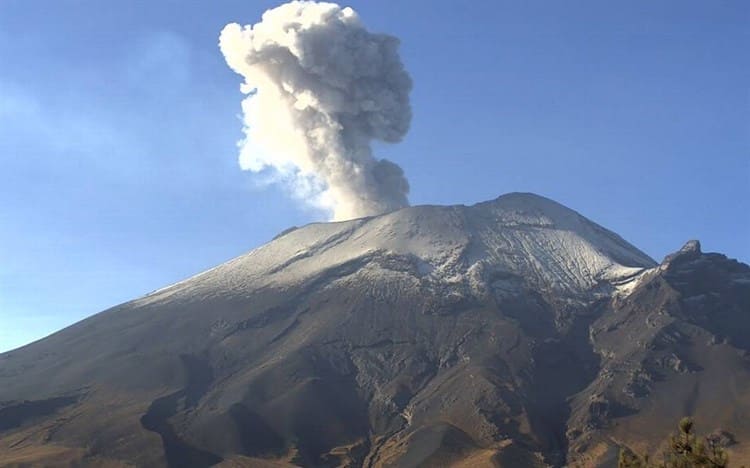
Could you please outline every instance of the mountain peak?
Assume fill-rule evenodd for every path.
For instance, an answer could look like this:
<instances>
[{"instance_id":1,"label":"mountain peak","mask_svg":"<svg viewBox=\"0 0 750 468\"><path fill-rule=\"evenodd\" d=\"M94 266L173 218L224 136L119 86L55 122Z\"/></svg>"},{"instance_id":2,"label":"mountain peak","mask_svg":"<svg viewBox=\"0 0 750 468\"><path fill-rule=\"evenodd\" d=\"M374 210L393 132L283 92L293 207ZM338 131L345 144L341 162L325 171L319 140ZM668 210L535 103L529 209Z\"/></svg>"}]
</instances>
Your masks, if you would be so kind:
<instances>
[{"instance_id":1,"label":"mountain peak","mask_svg":"<svg viewBox=\"0 0 750 468\"><path fill-rule=\"evenodd\" d=\"M676 261L689 261L699 257L702 253L701 248L701 243L697 240L689 240L676 252L670 254L665 257L661 265L669 265Z\"/></svg>"},{"instance_id":2,"label":"mountain peak","mask_svg":"<svg viewBox=\"0 0 750 468\"><path fill-rule=\"evenodd\" d=\"M428 280L441 281L447 278L462 278L464 282L481 281L476 275L511 274L537 286L567 294L578 294L606 281L631 276L637 271L656 265L653 260L618 236L562 205L541 196L525 193L510 193L491 201L469 206L414 206L377 216L333 223L314 223L282 233L269 243L214 269L152 294L147 300L161 300L167 295L178 293L186 298L208 294L243 295L258 288L284 288L350 265L368 265L376 269L386 264L413 268Z\"/></svg>"}]
</instances>

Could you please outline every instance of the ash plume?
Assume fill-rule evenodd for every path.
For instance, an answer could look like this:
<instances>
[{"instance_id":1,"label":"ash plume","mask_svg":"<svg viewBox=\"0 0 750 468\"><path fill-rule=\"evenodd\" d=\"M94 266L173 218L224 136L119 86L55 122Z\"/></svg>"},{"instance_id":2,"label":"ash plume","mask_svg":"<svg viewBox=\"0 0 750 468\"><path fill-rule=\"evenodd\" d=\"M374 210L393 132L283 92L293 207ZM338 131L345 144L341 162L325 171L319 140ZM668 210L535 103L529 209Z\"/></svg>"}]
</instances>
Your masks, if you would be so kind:
<instances>
[{"instance_id":1,"label":"ash plume","mask_svg":"<svg viewBox=\"0 0 750 468\"><path fill-rule=\"evenodd\" d=\"M294 195L316 206L331 210L334 221L383 213L407 206L409 186L401 168L393 162L375 157L370 146L373 139L398 143L408 131L412 114L409 99L412 83L398 55L399 40L392 36L367 32L355 11L332 3L294 1L265 12L258 24L244 26L234 23L226 25L220 36L220 48L229 66L246 80L240 89L248 95L242 102L245 138L240 142L240 164L243 169L259 172L269 167L292 188Z\"/></svg>"}]
</instances>

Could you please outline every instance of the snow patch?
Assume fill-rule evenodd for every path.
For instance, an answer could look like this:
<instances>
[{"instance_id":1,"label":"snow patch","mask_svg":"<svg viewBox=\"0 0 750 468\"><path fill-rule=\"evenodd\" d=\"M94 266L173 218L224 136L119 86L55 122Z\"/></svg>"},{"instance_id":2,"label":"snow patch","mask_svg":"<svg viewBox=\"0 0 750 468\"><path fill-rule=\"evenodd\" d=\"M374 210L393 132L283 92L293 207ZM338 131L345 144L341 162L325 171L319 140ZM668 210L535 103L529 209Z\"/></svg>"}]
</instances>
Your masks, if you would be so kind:
<instances>
[{"instance_id":1,"label":"snow patch","mask_svg":"<svg viewBox=\"0 0 750 468\"><path fill-rule=\"evenodd\" d=\"M263 288L286 288L318 276L354 260L363 259L370 261L378 256L402 256L415 259L417 273L427 280L448 284L464 283L472 289L479 288L478 282L484 272L505 272L553 292L576 294L590 289L605 281L612 283L621 294L632 291L645 270L656 266L654 261L618 236L597 225L571 210L550 200L532 194L510 194L493 201L470 206L417 206L374 217L334 223L315 223L294 230L248 253L215 268L152 293L140 301L150 302L177 295L186 300L207 295L244 296Z\"/></svg>"}]
</instances>

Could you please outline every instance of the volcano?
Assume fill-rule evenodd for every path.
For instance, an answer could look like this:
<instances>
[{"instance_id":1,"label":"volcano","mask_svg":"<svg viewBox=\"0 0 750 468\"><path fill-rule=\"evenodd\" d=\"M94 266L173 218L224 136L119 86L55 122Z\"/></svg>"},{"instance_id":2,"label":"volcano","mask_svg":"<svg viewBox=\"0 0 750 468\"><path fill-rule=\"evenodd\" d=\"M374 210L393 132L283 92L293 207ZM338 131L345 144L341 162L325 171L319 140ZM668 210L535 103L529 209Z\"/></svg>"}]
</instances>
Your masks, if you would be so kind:
<instances>
[{"instance_id":1,"label":"volcano","mask_svg":"<svg viewBox=\"0 0 750 468\"><path fill-rule=\"evenodd\" d=\"M289 229L261 247L201 274L102 312L39 341L0 355L0 466L280 467L285 466L413 467L422 466L614 466L621 447L654 452L681 416L694 415L702 431L720 434L732 462L750 464L750 267L719 254L703 253L694 240L659 264L625 240L560 204L537 195L514 193L471 206L416 206L373 217Z\"/></svg>"}]
</instances>

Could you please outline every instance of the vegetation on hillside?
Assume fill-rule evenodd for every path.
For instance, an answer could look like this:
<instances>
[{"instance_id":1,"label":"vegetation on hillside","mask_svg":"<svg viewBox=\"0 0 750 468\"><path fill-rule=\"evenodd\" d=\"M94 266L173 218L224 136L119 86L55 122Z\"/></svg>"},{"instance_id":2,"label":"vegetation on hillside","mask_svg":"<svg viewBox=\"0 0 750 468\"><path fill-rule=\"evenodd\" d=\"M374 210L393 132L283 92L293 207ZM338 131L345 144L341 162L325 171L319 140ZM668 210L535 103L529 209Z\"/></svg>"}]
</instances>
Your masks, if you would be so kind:
<instances>
[{"instance_id":1,"label":"vegetation on hillside","mask_svg":"<svg viewBox=\"0 0 750 468\"><path fill-rule=\"evenodd\" d=\"M711 437L698 437L694 431L694 422L691 418L687 417L680 420L678 432L670 436L669 447L663 452L661 461L653 461L646 455L640 455L627 448L622 449L619 457L618 468L727 468L729 464L727 454L716 439Z\"/></svg>"}]
</instances>

